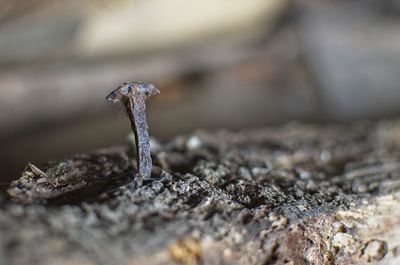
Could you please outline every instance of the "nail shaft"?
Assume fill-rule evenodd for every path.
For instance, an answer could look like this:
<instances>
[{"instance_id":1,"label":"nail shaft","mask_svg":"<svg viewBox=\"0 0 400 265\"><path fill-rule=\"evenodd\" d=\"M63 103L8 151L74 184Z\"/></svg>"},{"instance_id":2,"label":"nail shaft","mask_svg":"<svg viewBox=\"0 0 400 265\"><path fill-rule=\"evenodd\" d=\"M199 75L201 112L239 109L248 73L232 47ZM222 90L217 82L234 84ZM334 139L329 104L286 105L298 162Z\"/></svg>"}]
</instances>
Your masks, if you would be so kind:
<instances>
[{"instance_id":1,"label":"nail shaft","mask_svg":"<svg viewBox=\"0 0 400 265\"><path fill-rule=\"evenodd\" d=\"M137 164L139 175L145 179L151 177L152 162L148 129L148 125L146 119L146 110L145 101L148 97L159 94L159 90L154 85L146 83L136 82L129 82L122 85L107 96L107 99L113 102L122 102L127 112L135 138L137 155Z\"/></svg>"}]
</instances>

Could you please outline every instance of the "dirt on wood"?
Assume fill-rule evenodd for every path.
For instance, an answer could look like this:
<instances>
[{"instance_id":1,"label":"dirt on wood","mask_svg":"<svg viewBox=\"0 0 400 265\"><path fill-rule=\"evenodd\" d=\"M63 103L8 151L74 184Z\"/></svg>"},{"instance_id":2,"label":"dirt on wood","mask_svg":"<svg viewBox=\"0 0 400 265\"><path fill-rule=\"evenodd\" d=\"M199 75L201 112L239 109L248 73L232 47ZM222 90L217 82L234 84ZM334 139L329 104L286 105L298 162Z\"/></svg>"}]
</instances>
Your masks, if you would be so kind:
<instances>
[{"instance_id":1,"label":"dirt on wood","mask_svg":"<svg viewBox=\"0 0 400 265\"><path fill-rule=\"evenodd\" d=\"M124 146L101 150L39 165L29 164L19 178L13 182L0 200L0 264L18 265L29 264L265 264L399 264L400 228L400 123L395 120L375 123L360 123L349 125L317 125L291 124L284 126L235 132L229 131L201 131L163 143L151 140L154 164L151 180L141 181L136 175L133 146Z\"/></svg>"}]
</instances>

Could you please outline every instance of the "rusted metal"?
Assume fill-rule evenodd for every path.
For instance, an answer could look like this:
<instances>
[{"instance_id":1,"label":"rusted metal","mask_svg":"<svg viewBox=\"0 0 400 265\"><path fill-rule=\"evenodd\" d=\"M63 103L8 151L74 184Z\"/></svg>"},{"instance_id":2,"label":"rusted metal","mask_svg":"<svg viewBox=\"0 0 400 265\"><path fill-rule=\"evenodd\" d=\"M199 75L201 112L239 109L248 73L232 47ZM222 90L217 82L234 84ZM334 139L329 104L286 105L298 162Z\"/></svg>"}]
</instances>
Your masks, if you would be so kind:
<instances>
[{"instance_id":1,"label":"rusted metal","mask_svg":"<svg viewBox=\"0 0 400 265\"><path fill-rule=\"evenodd\" d=\"M148 127L145 110L146 111L145 100L152 96L160 94L160 92L153 84L138 82L128 82L123 84L109 94L106 99L112 102L121 102L125 107L135 136L137 156L137 163L139 175L144 179L150 178L151 176L152 163L149 138Z\"/></svg>"}]
</instances>

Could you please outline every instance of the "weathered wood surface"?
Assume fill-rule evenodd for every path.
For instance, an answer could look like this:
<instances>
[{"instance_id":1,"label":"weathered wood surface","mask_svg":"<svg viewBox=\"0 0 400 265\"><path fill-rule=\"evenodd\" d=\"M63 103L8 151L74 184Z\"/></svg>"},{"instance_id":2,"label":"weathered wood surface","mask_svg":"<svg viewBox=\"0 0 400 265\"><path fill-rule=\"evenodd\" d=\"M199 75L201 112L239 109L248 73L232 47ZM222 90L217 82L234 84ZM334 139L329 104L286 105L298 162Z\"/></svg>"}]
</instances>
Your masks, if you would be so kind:
<instances>
[{"instance_id":1,"label":"weathered wood surface","mask_svg":"<svg viewBox=\"0 0 400 265\"><path fill-rule=\"evenodd\" d=\"M326 126L291 124L286 126L237 132L199 132L164 143L154 142L153 154L156 165L152 181L142 182L135 177L132 148L120 147L77 156L38 167L29 164L19 180L14 181L1 200L0 215L0 264L251 264L364 264L368 262L375 264L399 264L400 228L400 124L396 121L373 123L363 123L344 126Z\"/></svg>"}]
</instances>

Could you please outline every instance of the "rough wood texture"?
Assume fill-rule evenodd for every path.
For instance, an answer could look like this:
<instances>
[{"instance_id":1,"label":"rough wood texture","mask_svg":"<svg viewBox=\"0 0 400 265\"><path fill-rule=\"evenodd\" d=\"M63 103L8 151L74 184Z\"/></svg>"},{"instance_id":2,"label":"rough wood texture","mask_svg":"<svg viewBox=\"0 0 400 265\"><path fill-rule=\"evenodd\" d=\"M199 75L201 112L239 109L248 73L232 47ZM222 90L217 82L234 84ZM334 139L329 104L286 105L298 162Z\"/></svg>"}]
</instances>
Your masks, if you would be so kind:
<instances>
[{"instance_id":1,"label":"rough wood texture","mask_svg":"<svg viewBox=\"0 0 400 265\"><path fill-rule=\"evenodd\" d=\"M399 200L400 180L400 125L396 120L375 124L365 123L346 126L324 126L293 124L281 127L238 132L199 132L164 143L153 142L153 157L157 166L153 171L154 181L142 182L134 177L132 148L125 147L103 150L90 154L82 155L41 166L28 165L20 179L13 182L2 200L0 210L0 264L240 264L363 264L370 262L377 264L399 264L400 212Z\"/></svg>"}]
</instances>

